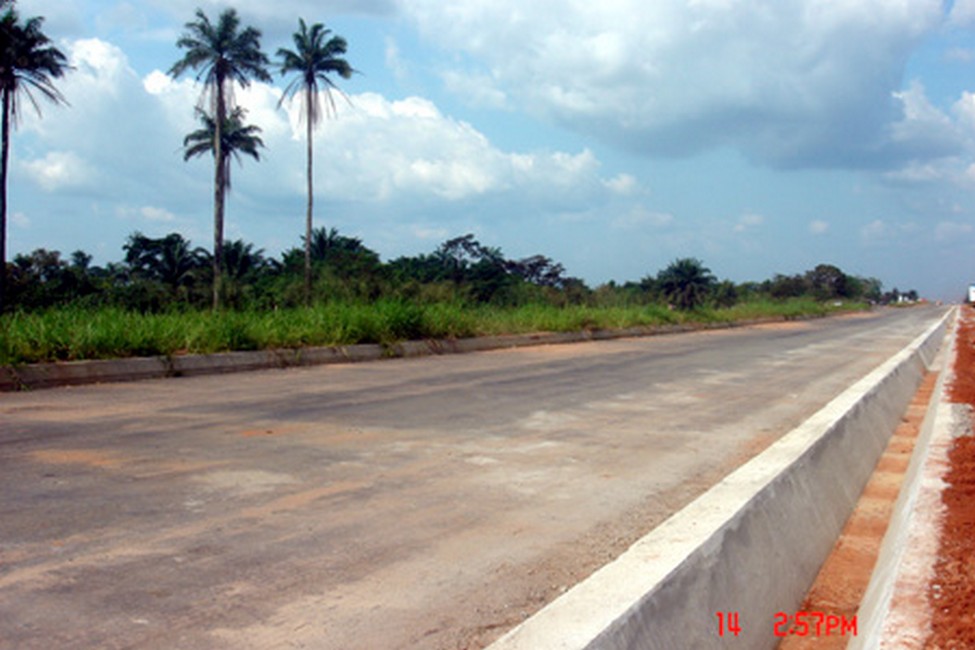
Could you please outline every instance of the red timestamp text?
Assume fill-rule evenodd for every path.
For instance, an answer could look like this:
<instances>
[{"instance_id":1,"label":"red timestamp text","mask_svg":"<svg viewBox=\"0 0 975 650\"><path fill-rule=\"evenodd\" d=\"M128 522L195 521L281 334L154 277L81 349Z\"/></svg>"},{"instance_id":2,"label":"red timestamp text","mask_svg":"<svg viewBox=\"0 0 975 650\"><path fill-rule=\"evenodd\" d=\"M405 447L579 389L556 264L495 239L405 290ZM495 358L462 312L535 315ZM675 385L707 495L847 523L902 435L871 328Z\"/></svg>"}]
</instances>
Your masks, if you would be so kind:
<instances>
[{"instance_id":1,"label":"red timestamp text","mask_svg":"<svg viewBox=\"0 0 975 650\"><path fill-rule=\"evenodd\" d=\"M801 636L836 636L857 635L857 618L854 614L850 619L843 615L812 611L799 611L791 615L785 612L777 612L774 617L773 633L776 637Z\"/></svg>"},{"instance_id":2,"label":"red timestamp text","mask_svg":"<svg viewBox=\"0 0 975 650\"><path fill-rule=\"evenodd\" d=\"M719 612L715 612L718 620L718 632L719 636L724 637L726 633L737 636L741 633L741 627L739 621L739 613L736 611Z\"/></svg>"},{"instance_id":3,"label":"red timestamp text","mask_svg":"<svg viewBox=\"0 0 975 650\"><path fill-rule=\"evenodd\" d=\"M793 614L778 612L774 615L773 632L775 637L836 636L857 635L857 618L854 614L850 619L843 615L812 611L799 611ZM735 611L715 612L717 620L717 632L720 637L727 635L738 636L742 631L739 612Z\"/></svg>"}]
</instances>

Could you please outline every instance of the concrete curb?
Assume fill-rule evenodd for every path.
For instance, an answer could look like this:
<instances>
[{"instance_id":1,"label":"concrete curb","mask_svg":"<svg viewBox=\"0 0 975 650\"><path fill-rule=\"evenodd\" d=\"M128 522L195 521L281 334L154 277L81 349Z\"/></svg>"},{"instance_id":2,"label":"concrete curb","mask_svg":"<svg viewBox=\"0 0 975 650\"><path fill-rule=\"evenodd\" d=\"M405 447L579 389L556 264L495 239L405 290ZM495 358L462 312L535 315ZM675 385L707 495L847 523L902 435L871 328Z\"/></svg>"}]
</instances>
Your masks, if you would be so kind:
<instances>
[{"instance_id":1,"label":"concrete curb","mask_svg":"<svg viewBox=\"0 0 975 650\"><path fill-rule=\"evenodd\" d=\"M0 367L0 392L108 382L134 381L144 379L218 374L266 369L378 360L382 359L463 353L520 347L669 334L710 329L722 329L782 321L787 319L759 319L744 322L633 328L559 333L543 333L479 337L466 339L407 341L387 346L375 344L232 352L201 355L184 355L32 364Z\"/></svg>"},{"instance_id":2,"label":"concrete curb","mask_svg":"<svg viewBox=\"0 0 975 650\"><path fill-rule=\"evenodd\" d=\"M776 612L794 615L857 501L878 460L943 339L950 312L907 347L844 392L809 419L633 545L621 557L601 569L490 646L490 650L608 649L741 648L751 650L774 648L779 640L775 635ZM719 635L717 612L736 615L741 633Z\"/></svg>"}]
</instances>

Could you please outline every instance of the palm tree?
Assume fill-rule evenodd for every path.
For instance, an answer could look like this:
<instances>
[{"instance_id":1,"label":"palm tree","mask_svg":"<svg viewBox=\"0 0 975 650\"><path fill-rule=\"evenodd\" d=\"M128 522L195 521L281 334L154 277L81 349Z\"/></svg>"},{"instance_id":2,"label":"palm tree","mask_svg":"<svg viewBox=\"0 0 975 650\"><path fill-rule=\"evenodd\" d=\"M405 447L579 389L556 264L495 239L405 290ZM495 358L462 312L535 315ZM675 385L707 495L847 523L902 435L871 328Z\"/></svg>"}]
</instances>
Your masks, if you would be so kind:
<instances>
[{"instance_id":1,"label":"palm tree","mask_svg":"<svg viewBox=\"0 0 975 650\"><path fill-rule=\"evenodd\" d=\"M262 269L265 265L264 250L260 249L254 250L254 245L240 240L225 242L224 250L225 254L224 260L225 269L230 280L238 283Z\"/></svg>"},{"instance_id":2,"label":"palm tree","mask_svg":"<svg viewBox=\"0 0 975 650\"><path fill-rule=\"evenodd\" d=\"M219 16L216 24L212 23L200 8L196 10L196 21L185 24L186 31L177 42L177 46L186 50L184 57L171 67L169 73L174 79L190 68L197 70L197 80L203 81L204 85L201 102L208 96L216 133L213 139L215 164L214 203L213 308L218 310L222 257L225 192L227 188L225 158L221 150L224 139L220 132L233 109L233 90L235 82L246 88L252 79L269 82L271 78L267 71L268 59L260 48L261 32L251 26L241 30L239 17L234 9L226 9Z\"/></svg>"},{"instance_id":3,"label":"palm tree","mask_svg":"<svg viewBox=\"0 0 975 650\"><path fill-rule=\"evenodd\" d=\"M184 160L212 152L215 158L219 155L222 159L219 165L226 190L231 190L231 158L241 161L241 152L248 155L259 161L260 157L258 149L264 146L262 139L257 135L262 129L254 125L244 125L243 121L246 111L240 107L235 107L225 119L222 128L218 129L216 121L202 109L197 110L203 127L187 135L184 139Z\"/></svg>"},{"instance_id":4,"label":"palm tree","mask_svg":"<svg viewBox=\"0 0 975 650\"><path fill-rule=\"evenodd\" d=\"M253 244L246 243L242 240L224 242L225 299L228 305L239 308L246 304L246 297L254 295L255 285L258 275L265 266L262 249L254 250Z\"/></svg>"},{"instance_id":5,"label":"palm tree","mask_svg":"<svg viewBox=\"0 0 975 650\"><path fill-rule=\"evenodd\" d=\"M53 83L53 79L60 78L69 68L65 55L51 44L50 40L41 30L43 17L34 17L21 24L14 8L10 5L0 20L0 100L2 104L2 161L0 165L0 313L4 310L6 281L6 241L7 179L10 143L9 138L11 121L15 124L19 116L19 97L22 91L40 116L39 104L31 91L36 90L41 96L55 104L67 104L66 99ZM3 2L0 9L8 3Z\"/></svg>"},{"instance_id":6,"label":"palm tree","mask_svg":"<svg viewBox=\"0 0 975 650\"><path fill-rule=\"evenodd\" d=\"M352 238L341 235L336 228L319 227L314 229L311 234L311 243L310 247L312 258L316 261L325 261L331 253L339 252L358 253L368 251L359 238Z\"/></svg>"},{"instance_id":7,"label":"palm tree","mask_svg":"<svg viewBox=\"0 0 975 650\"><path fill-rule=\"evenodd\" d=\"M149 238L139 232L134 232L123 247L126 254L125 261L134 276L158 281L167 286L175 299L179 296L181 288L189 287L196 282L198 271L205 266L206 252L200 248L193 249L190 242L177 233L172 233L160 239Z\"/></svg>"},{"instance_id":8,"label":"palm tree","mask_svg":"<svg viewBox=\"0 0 975 650\"><path fill-rule=\"evenodd\" d=\"M657 275L657 285L669 301L681 310L690 310L702 304L705 300L716 281L710 270L704 266L702 262L694 258L683 258L673 262Z\"/></svg>"},{"instance_id":9,"label":"palm tree","mask_svg":"<svg viewBox=\"0 0 975 650\"><path fill-rule=\"evenodd\" d=\"M305 239L305 299L308 304L311 299L311 253L313 210L313 155L312 132L323 116L320 91L324 91L327 112L335 113L335 104L331 91L338 88L328 75L335 73L345 79L349 79L355 71L342 56L347 51L347 42L341 36L330 36L332 32L319 23L312 24L310 31L303 19L299 19L299 30L293 34L295 50L281 48L276 52L280 61L280 74L297 73L296 77L287 85L279 103L279 108L286 97L293 97L301 92L304 97L303 115L306 123L307 155L307 201Z\"/></svg>"}]
</instances>

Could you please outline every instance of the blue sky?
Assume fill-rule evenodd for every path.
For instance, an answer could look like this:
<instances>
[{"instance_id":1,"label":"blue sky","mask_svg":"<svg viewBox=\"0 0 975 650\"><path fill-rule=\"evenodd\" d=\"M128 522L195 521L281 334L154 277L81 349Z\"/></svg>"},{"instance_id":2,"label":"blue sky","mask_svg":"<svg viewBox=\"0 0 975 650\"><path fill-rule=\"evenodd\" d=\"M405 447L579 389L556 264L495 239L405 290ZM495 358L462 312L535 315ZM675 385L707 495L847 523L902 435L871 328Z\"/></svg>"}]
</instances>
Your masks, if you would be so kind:
<instances>
[{"instance_id":1,"label":"blue sky","mask_svg":"<svg viewBox=\"0 0 975 650\"><path fill-rule=\"evenodd\" d=\"M823 262L937 299L960 299L975 273L975 0L605 0L601 2L497 0L279 0L273 3L243 0L233 3L244 23L260 28L268 55L290 42L298 18L323 23L349 41L348 61L362 73L339 83L352 101L315 132L316 223L359 238L385 258L429 252L446 239L469 232L513 258L546 254L589 283L638 280L680 257L698 257L719 277L739 282L803 272ZM212 176L210 160L182 161L181 138L196 127L193 110L200 94L191 74L174 81L164 74L181 55L174 43L198 6L214 19L226 3L203 0L18 0L20 14L46 16L45 29L76 67L60 84L70 108L43 107L43 119L26 110L12 143L8 255L40 248L88 251L98 263L121 260L126 236L137 230L154 237L178 230L199 246L212 241ZM304 131L297 107L276 108L284 84L277 75L273 85L255 84L236 95L268 145L261 162L235 166L227 210L227 238L244 238L272 256L300 243L304 214Z\"/></svg>"}]
</instances>

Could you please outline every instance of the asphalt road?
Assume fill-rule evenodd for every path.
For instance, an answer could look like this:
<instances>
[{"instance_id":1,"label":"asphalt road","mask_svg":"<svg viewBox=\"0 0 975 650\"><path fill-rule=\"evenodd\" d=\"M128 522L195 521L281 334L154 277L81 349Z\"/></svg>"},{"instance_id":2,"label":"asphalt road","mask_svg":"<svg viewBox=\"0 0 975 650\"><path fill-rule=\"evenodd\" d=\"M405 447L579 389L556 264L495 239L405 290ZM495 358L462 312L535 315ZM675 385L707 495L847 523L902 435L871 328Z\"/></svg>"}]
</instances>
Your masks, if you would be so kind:
<instances>
[{"instance_id":1,"label":"asphalt road","mask_svg":"<svg viewBox=\"0 0 975 650\"><path fill-rule=\"evenodd\" d=\"M799 323L463 355L0 394L0 648L462 648L483 646L598 567L918 336L944 310L919 308Z\"/></svg>"}]
</instances>

